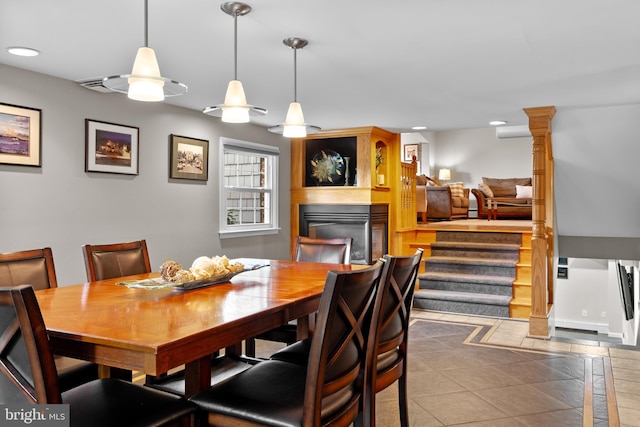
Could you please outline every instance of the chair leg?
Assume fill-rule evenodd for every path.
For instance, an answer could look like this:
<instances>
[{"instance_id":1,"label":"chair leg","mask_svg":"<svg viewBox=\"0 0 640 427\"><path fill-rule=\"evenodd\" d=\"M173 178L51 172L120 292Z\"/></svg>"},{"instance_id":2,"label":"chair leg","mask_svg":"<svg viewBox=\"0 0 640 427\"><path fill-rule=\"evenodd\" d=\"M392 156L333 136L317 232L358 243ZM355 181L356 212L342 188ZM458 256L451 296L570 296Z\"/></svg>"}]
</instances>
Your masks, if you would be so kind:
<instances>
[{"instance_id":1,"label":"chair leg","mask_svg":"<svg viewBox=\"0 0 640 427\"><path fill-rule=\"evenodd\" d=\"M255 340L254 338L250 338L246 340L245 341L245 352L244 350L245 355L251 357L255 357Z\"/></svg>"},{"instance_id":2,"label":"chair leg","mask_svg":"<svg viewBox=\"0 0 640 427\"><path fill-rule=\"evenodd\" d=\"M407 392L407 380L406 369L403 374L398 380L399 405L400 417L400 423L401 427L409 427L408 401Z\"/></svg>"}]
</instances>

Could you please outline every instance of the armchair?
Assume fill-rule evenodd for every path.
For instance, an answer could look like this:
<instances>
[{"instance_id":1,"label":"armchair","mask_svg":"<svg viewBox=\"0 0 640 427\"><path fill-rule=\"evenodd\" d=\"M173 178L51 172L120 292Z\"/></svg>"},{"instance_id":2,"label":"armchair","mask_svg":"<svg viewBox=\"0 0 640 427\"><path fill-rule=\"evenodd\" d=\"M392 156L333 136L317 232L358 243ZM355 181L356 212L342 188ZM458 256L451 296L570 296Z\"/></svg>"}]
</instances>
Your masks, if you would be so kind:
<instances>
[{"instance_id":1,"label":"armchair","mask_svg":"<svg viewBox=\"0 0 640 427\"><path fill-rule=\"evenodd\" d=\"M427 222L427 219L436 219L449 220L455 218L468 218L469 202L469 188L464 188L462 182L454 183L443 185L435 178L431 178L424 175L418 175L416 178L416 200L417 212L422 222Z\"/></svg>"},{"instance_id":2,"label":"armchair","mask_svg":"<svg viewBox=\"0 0 640 427\"><path fill-rule=\"evenodd\" d=\"M468 218L469 202L469 188L462 188L462 184L456 185L457 189L453 188L454 184L439 186L426 186L427 208L427 213L426 215L428 219L437 219L448 220L456 218ZM455 194L456 190L459 194Z\"/></svg>"}]
</instances>

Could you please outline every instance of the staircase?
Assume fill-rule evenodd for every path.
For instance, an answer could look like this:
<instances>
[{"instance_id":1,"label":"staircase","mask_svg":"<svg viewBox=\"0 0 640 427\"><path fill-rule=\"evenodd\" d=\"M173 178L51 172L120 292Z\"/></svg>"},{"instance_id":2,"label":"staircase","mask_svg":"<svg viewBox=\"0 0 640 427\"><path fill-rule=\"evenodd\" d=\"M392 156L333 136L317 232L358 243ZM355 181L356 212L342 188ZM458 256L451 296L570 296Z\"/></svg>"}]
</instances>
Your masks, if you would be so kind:
<instances>
[{"instance_id":1,"label":"staircase","mask_svg":"<svg viewBox=\"0 0 640 427\"><path fill-rule=\"evenodd\" d=\"M513 297L513 284L516 279L516 269L519 261L522 236L518 233L443 231L436 231L436 241L431 243L431 256L425 259L425 272L419 275L419 289L415 292L414 303L415 307L439 311L510 318L510 303Z\"/></svg>"}]
</instances>

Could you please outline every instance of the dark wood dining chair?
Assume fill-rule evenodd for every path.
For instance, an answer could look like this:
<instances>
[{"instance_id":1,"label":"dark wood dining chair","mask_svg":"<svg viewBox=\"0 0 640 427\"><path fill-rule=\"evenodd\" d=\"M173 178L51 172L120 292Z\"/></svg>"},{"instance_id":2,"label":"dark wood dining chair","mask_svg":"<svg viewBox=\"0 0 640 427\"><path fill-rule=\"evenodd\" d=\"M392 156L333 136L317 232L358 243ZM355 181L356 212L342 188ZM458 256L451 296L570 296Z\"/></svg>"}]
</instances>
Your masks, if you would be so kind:
<instances>
[{"instance_id":1,"label":"dark wood dining chair","mask_svg":"<svg viewBox=\"0 0 640 427\"><path fill-rule=\"evenodd\" d=\"M353 423L362 424L363 395L365 391L365 370L367 359L373 356L368 340L370 325L377 325L377 316L380 312L381 302L379 286L389 282L384 279L387 270L383 261L378 261L372 266L350 271L329 271L319 306L316 328L311 345L307 364L303 365L275 360L266 360L233 377L226 381L194 395L190 400L199 406L201 423L218 426L347 426Z\"/></svg>"},{"instance_id":2,"label":"dark wood dining chair","mask_svg":"<svg viewBox=\"0 0 640 427\"><path fill-rule=\"evenodd\" d=\"M145 240L139 240L130 242L110 244L105 244L95 245L87 244L82 246L87 277L87 281L94 281L152 272L146 242Z\"/></svg>"},{"instance_id":3,"label":"dark wood dining chair","mask_svg":"<svg viewBox=\"0 0 640 427\"><path fill-rule=\"evenodd\" d=\"M367 393L365 404L365 426L375 426L375 395L398 381L398 389L400 420L402 427L409 427L407 387L407 353L409 323L415 288L421 260L423 253L423 249L417 249L414 255L393 257L388 255L384 257L389 266L389 283L386 294L383 299L382 308L378 321L377 334L369 339L374 343L374 356L369 360L371 364L368 368L371 375L368 376L371 393Z\"/></svg>"},{"instance_id":4,"label":"dark wood dining chair","mask_svg":"<svg viewBox=\"0 0 640 427\"><path fill-rule=\"evenodd\" d=\"M60 389L55 365L46 329L33 288L29 284L20 286L0 288L0 401L4 404L69 404L70 426L124 426L128 425L145 426L193 426L195 409L193 404L182 398L117 379L97 379L63 392Z\"/></svg>"},{"instance_id":5,"label":"dark wood dining chair","mask_svg":"<svg viewBox=\"0 0 640 427\"><path fill-rule=\"evenodd\" d=\"M297 236L295 242L292 255L292 259L296 261L318 262L340 264L350 264L351 260L352 237L327 239L313 238L302 236Z\"/></svg>"},{"instance_id":6,"label":"dark wood dining chair","mask_svg":"<svg viewBox=\"0 0 640 427\"><path fill-rule=\"evenodd\" d=\"M87 279L90 282L152 272L146 241L145 239L135 241L119 243L94 245L90 244L86 244L82 246ZM111 367L109 370L109 376L127 380L131 380L133 375L132 371Z\"/></svg>"},{"instance_id":7,"label":"dark wood dining chair","mask_svg":"<svg viewBox=\"0 0 640 427\"><path fill-rule=\"evenodd\" d=\"M292 259L296 261L305 262L317 262L339 264L351 264L351 257L352 237L327 239L313 238L297 235L292 252ZM297 321L292 321L287 324L269 331L258 336L245 341L245 352L247 356L255 357L255 339L258 339L287 344L291 344L297 342Z\"/></svg>"},{"instance_id":8,"label":"dark wood dining chair","mask_svg":"<svg viewBox=\"0 0 640 427\"><path fill-rule=\"evenodd\" d=\"M407 350L409 321L417 277L423 253L423 249L418 249L412 256L384 256L389 271L388 276L389 283L383 299L381 312L378 318L378 326L371 329L370 341L374 349L374 357L369 359L370 364L367 377L369 382L365 402L365 426L375 426L375 394L383 390L398 380L398 387L400 418L402 427L408 427L407 368ZM307 363L311 344L309 340L302 340L273 354L270 359L303 365Z\"/></svg>"},{"instance_id":9,"label":"dark wood dining chair","mask_svg":"<svg viewBox=\"0 0 640 427\"><path fill-rule=\"evenodd\" d=\"M10 287L28 284L37 290L57 287L57 280L52 251L49 247L38 249L33 249L0 254L0 286ZM98 378L98 368L96 364L71 358L55 355L54 359L57 367L60 389L66 390L81 384Z\"/></svg>"}]
</instances>

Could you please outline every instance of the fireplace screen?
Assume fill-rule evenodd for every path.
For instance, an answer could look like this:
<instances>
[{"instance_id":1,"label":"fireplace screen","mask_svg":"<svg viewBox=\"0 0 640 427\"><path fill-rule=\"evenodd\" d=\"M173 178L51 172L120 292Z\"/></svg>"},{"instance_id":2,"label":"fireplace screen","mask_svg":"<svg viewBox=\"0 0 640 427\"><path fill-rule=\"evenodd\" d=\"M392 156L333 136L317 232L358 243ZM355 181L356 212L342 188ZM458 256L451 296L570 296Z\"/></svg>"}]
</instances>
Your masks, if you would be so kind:
<instances>
[{"instance_id":1,"label":"fireplace screen","mask_svg":"<svg viewBox=\"0 0 640 427\"><path fill-rule=\"evenodd\" d=\"M334 238L349 237L353 238L351 258L353 264L370 264L387 253L388 217L388 205L301 205L300 210L300 235L315 238Z\"/></svg>"}]
</instances>

